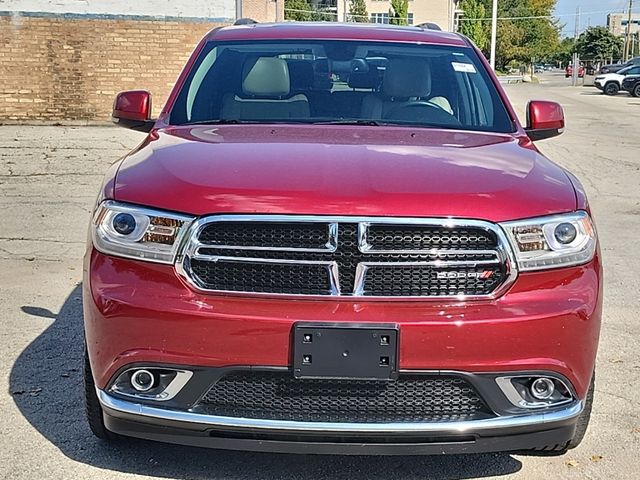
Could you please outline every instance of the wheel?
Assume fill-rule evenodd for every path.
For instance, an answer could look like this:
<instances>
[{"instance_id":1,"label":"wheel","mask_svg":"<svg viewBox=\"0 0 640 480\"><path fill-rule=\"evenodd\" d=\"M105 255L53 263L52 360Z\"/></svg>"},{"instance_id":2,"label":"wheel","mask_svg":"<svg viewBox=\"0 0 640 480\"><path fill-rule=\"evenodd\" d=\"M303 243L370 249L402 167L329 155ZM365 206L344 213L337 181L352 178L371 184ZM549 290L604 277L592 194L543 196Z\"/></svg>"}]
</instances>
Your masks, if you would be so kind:
<instances>
[{"instance_id":1,"label":"wheel","mask_svg":"<svg viewBox=\"0 0 640 480\"><path fill-rule=\"evenodd\" d=\"M631 92L634 97L640 97L640 83L637 83L634 87Z\"/></svg>"},{"instance_id":2,"label":"wheel","mask_svg":"<svg viewBox=\"0 0 640 480\"><path fill-rule=\"evenodd\" d=\"M563 444L552 445L543 447L535 450L535 451L557 455L565 453L568 450L573 449L580 445L585 436L589 423L593 404L595 381L595 374L594 372L587 395L584 402L584 408L578 419L574 436L571 440Z\"/></svg>"},{"instance_id":3,"label":"wheel","mask_svg":"<svg viewBox=\"0 0 640 480\"><path fill-rule=\"evenodd\" d=\"M105 428L102 409L98 399L86 347L85 346L84 361L84 378L85 400L86 417L90 428L93 434L100 439L109 441L117 439L117 435L109 431Z\"/></svg>"},{"instance_id":4,"label":"wheel","mask_svg":"<svg viewBox=\"0 0 640 480\"><path fill-rule=\"evenodd\" d=\"M620 88L618 84L614 82L610 82L605 85L605 86L603 90L606 95L614 96L618 94Z\"/></svg>"}]
</instances>

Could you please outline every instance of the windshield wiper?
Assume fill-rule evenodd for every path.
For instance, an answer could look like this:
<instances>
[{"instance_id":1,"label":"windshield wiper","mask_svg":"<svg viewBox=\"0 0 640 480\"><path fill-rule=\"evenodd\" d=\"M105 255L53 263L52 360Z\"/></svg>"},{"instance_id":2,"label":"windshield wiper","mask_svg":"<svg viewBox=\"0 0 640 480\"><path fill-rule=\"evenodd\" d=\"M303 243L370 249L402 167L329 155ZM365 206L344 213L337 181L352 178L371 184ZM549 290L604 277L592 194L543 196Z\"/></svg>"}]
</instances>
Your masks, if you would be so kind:
<instances>
[{"instance_id":1,"label":"windshield wiper","mask_svg":"<svg viewBox=\"0 0 640 480\"><path fill-rule=\"evenodd\" d=\"M241 121L234 119L211 119L213 120L196 121L184 123L180 125L226 125L230 124L251 123L258 123L251 121Z\"/></svg>"},{"instance_id":2,"label":"windshield wiper","mask_svg":"<svg viewBox=\"0 0 640 480\"><path fill-rule=\"evenodd\" d=\"M339 120L325 121L313 122L314 125L350 125L373 126L378 126L389 125L388 123L380 122L375 120L353 119L346 119L344 120Z\"/></svg>"}]
</instances>

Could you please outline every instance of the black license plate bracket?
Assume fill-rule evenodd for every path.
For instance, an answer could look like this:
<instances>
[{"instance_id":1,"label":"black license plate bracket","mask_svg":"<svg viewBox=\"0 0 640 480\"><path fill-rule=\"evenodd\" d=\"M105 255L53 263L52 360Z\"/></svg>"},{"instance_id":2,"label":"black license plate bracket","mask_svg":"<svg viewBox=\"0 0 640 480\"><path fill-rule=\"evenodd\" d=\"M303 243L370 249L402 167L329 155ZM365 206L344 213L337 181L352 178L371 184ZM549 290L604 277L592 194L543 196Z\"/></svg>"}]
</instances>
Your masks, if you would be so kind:
<instances>
[{"instance_id":1,"label":"black license plate bracket","mask_svg":"<svg viewBox=\"0 0 640 480\"><path fill-rule=\"evenodd\" d=\"M386 324L348 324L310 323L295 323L293 335L293 360L294 374L295 378L378 380L395 380L398 375L398 326Z\"/></svg>"}]
</instances>

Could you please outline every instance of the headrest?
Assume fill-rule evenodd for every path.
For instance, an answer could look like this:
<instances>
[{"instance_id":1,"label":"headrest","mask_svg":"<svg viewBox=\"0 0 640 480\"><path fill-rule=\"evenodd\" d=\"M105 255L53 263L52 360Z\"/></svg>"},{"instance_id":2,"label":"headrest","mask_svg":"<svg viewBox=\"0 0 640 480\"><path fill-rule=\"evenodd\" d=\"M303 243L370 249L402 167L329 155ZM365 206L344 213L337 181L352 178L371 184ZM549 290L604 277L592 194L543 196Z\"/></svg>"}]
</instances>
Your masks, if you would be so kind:
<instances>
[{"instance_id":1,"label":"headrest","mask_svg":"<svg viewBox=\"0 0 640 480\"><path fill-rule=\"evenodd\" d=\"M379 74L376 68L372 68L368 71L364 72L351 72L349 79L348 84L350 88L365 89L375 89L379 86L380 80Z\"/></svg>"},{"instance_id":2,"label":"headrest","mask_svg":"<svg viewBox=\"0 0 640 480\"><path fill-rule=\"evenodd\" d=\"M401 98L416 97L425 97L429 95L431 91L431 76L430 67L428 61L421 59L413 58L415 59L391 59L387 65L383 81L383 93L388 96Z\"/></svg>"},{"instance_id":3,"label":"headrest","mask_svg":"<svg viewBox=\"0 0 640 480\"><path fill-rule=\"evenodd\" d=\"M291 90L296 91L304 91L313 89L314 77L314 73L312 61L302 60L289 60L287 62L290 78Z\"/></svg>"},{"instance_id":4,"label":"headrest","mask_svg":"<svg viewBox=\"0 0 640 480\"><path fill-rule=\"evenodd\" d=\"M256 60L249 60L244 64L243 71L243 82L242 86L244 94L252 96L275 97L281 97L289 94L290 90L290 83L289 70L286 61L282 59L270 57L261 57Z\"/></svg>"}]
</instances>

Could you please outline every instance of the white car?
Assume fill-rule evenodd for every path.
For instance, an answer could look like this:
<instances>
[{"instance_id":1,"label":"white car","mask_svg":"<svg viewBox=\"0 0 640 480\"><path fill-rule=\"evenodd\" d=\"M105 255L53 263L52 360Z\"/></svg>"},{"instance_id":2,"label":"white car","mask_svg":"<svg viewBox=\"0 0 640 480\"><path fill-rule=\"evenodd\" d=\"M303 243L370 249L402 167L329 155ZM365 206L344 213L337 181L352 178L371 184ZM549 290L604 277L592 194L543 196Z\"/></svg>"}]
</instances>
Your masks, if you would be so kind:
<instances>
[{"instance_id":1,"label":"white car","mask_svg":"<svg viewBox=\"0 0 640 480\"><path fill-rule=\"evenodd\" d=\"M594 83L597 88L607 95L617 95L617 94L621 88L625 76L630 75L640 75L640 65L633 66L630 66L620 70L616 73L602 74L596 77Z\"/></svg>"}]
</instances>

